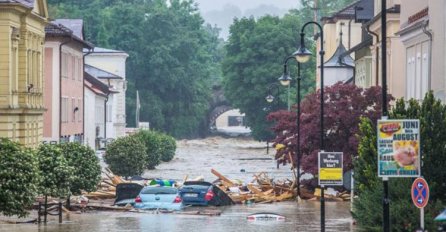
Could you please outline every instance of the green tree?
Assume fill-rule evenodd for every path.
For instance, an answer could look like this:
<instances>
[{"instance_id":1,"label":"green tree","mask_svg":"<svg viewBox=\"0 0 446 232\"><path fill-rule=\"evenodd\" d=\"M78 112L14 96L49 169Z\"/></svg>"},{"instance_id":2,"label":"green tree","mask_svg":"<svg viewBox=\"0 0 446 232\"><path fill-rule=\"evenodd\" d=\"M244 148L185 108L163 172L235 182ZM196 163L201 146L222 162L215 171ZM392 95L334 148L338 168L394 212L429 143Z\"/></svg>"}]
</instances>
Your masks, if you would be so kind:
<instances>
[{"instance_id":1,"label":"green tree","mask_svg":"<svg viewBox=\"0 0 446 232\"><path fill-rule=\"evenodd\" d=\"M61 148L57 145L47 144L43 144L39 146L37 151L38 165L42 178L40 185L40 193L46 196L59 197L67 197L70 193L70 187L72 183L73 179L73 175L74 169L70 166L62 153Z\"/></svg>"},{"instance_id":2,"label":"green tree","mask_svg":"<svg viewBox=\"0 0 446 232\"><path fill-rule=\"evenodd\" d=\"M147 130L140 130L136 134L132 135L137 138L144 144L146 148L145 153L145 163L147 168L149 169L153 169L158 165L160 164L161 160L161 140L160 133L155 131Z\"/></svg>"},{"instance_id":3,"label":"green tree","mask_svg":"<svg viewBox=\"0 0 446 232\"><path fill-rule=\"evenodd\" d=\"M166 162L171 161L175 155L176 147L176 140L172 137L168 135L161 133L159 134L160 140L160 157L161 161Z\"/></svg>"},{"instance_id":4,"label":"green tree","mask_svg":"<svg viewBox=\"0 0 446 232\"><path fill-rule=\"evenodd\" d=\"M101 177L101 169L98 158L95 153L92 149L84 145L77 143L63 143L59 145L62 150L62 153L66 159L69 165L74 169L73 178L72 182L70 186L70 190L72 194L81 194L81 191L91 192L96 190Z\"/></svg>"},{"instance_id":5,"label":"green tree","mask_svg":"<svg viewBox=\"0 0 446 232\"><path fill-rule=\"evenodd\" d=\"M109 165L110 170L116 174L127 178L136 175L140 175L143 173L145 165L145 156L146 147L139 139L134 136L128 136L126 137L122 137L117 139L112 143L108 145L104 157L105 162Z\"/></svg>"},{"instance_id":6,"label":"green tree","mask_svg":"<svg viewBox=\"0 0 446 232\"><path fill-rule=\"evenodd\" d=\"M29 149L22 147L19 143L13 142L5 138L0 138L0 212L7 216L17 215L20 217L24 217L29 213L25 210L32 205L38 192L37 187L40 179L37 161L34 153Z\"/></svg>"},{"instance_id":7,"label":"green tree","mask_svg":"<svg viewBox=\"0 0 446 232\"><path fill-rule=\"evenodd\" d=\"M431 231L435 228L433 219L439 212L445 199L444 192L444 179L446 178L444 172L440 171L440 167L445 164L446 153L444 150L446 143L443 133L446 133L446 123L445 118L446 108L439 100L435 100L432 92L428 92L421 104L414 100L410 100L406 103L401 99L397 101L395 106L390 113L390 118L397 119L420 119L421 125L420 135L421 139L421 150L423 163L422 168L422 174L429 184L431 192L428 206L425 209L426 228ZM357 221L359 226L368 231L381 231L380 227L382 220L382 182L377 175L376 124L368 119L362 119L360 126L358 156L354 161L355 171L355 189L359 196L354 202L354 209L352 215ZM413 231L418 227L419 211L413 204L411 200L410 190L413 180L408 178L389 178L390 210L392 231Z\"/></svg>"},{"instance_id":8,"label":"green tree","mask_svg":"<svg viewBox=\"0 0 446 232\"><path fill-rule=\"evenodd\" d=\"M263 109L268 109L268 103L264 100L268 93L268 88L269 84L278 82L277 79L282 73L284 59L291 54L297 49L295 41L298 36L301 23L300 19L296 15L288 14L282 19L270 16L266 16L259 19L249 18L235 19L230 29L230 35L227 43L225 47L226 51L226 56L223 61L224 89L226 97L234 107L240 109L241 112L246 114L247 124L251 129L253 137L259 140L265 140L271 137L269 130L270 124L265 120L266 116L269 112ZM312 90L314 83L313 67L310 69L311 64L305 66L303 71L305 75L302 82L302 89L303 95ZM280 105L285 105L286 101L286 93L285 88L282 89L283 95L276 98L280 101ZM290 61L291 74L296 73L295 64ZM291 97L295 95L295 88L291 88ZM293 97L291 103L295 102Z\"/></svg>"}]
</instances>

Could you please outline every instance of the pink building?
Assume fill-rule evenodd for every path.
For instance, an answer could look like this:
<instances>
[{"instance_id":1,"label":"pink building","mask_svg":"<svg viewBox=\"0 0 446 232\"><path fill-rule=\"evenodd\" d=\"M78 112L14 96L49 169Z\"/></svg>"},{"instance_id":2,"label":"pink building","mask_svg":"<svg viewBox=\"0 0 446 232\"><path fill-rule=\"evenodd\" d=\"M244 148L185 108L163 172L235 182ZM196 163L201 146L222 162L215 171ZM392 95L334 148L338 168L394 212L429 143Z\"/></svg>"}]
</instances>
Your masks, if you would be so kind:
<instances>
[{"instance_id":1,"label":"pink building","mask_svg":"<svg viewBox=\"0 0 446 232\"><path fill-rule=\"evenodd\" d=\"M83 142L84 138L84 88L83 65L84 61L83 48L91 49L93 46L89 43L83 40L83 25L82 20L74 19L64 19L51 22L45 29L46 35L45 42L44 97L44 105L47 110L44 114L44 121L43 140L48 142L51 141L74 141Z\"/></svg>"}]
</instances>

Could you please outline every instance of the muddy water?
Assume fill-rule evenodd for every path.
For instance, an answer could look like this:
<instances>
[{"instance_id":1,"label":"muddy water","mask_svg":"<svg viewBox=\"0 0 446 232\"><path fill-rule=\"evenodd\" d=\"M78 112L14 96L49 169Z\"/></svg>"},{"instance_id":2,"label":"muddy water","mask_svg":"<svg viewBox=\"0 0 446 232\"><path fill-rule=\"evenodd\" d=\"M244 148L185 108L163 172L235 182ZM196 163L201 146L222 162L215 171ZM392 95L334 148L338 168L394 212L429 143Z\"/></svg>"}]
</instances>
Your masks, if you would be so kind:
<instances>
[{"instance_id":1,"label":"muddy water","mask_svg":"<svg viewBox=\"0 0 446 232\"><path fill-rule=\"evenodd\" d=\"M0 231L26 232L31 231L45 231L49 232L58 231L96 231L100 232L113 231L167 231L190 231L235 232L239 231L248 232L287 231L320 231L320 203L308 201L299 203L289 202L266 204L238 205L218 208L223 213L219 216L208 216L192 215L121 212L90 212L79 215L73 214L64 218L65 222L60 225L52 221L47 226L27 225L0 225ZM247 140L212 138L203 140L179 141L177 154L174 160L168 163L161 164L156 170L152 170L145 173L145 177L160 177L181 180L186 175L192 178L202 176L207 180L212 181L217 178L210 173L211 167L230 178L249 182L255 172L267 171L270 177L279 179L290 178L292 174L287 166L277 169L272 153L266 154L265 144ZM349 211L349 203L326 202L326 231L350 231L354 229L351 225L351 217ZM246 219L247 215L258 212L267 212L278 213L287 217L285 222L248 222Z\"/></svg>"}]
</instances>

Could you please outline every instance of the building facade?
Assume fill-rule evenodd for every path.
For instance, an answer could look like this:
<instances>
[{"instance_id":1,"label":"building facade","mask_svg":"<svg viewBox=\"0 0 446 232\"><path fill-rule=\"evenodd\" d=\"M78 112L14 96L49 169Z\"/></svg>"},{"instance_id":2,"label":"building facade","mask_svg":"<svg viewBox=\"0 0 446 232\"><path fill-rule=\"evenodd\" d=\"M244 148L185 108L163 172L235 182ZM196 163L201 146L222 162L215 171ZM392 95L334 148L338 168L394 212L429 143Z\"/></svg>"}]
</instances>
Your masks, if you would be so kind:
<instances>
[{"instance_id":1,"label":"building facade","mask_svg":"<svg viewBox=\"0 0 446 232\"><path fill-rule=\"evenodd\" d=\"M126 110L125 103L127 83L126 80L126 61L128 54L122 51L120 51L102 48L95 48L92 53L85 57L86 64L106 72L114 75L119 78L110 77L108 78L97 76L95 77L102 81L117 93L113 95L113 101L108 102L108 107L112 109L107 110L108 116L108 120L107 125L112 127L107 131L113 131L113 135L106 138L115 138L125 136L126 120Z\"/></svg>"},{"instance_id":2,"label":"building facade","mask_svg":"<svg viewBox=\"0 0 446 232\"><path fill-rule=\"evenodd\" d=\"M43 88L44 84L43 77L44 52L45 28L48 16L47 9L47 4L45 0L13 0L0 2L0 51L0 137L6 137L30 147L36 147L42 139L43 133L43 114L45 110L43 102Z\"/></svg>"},{"instance_id":3,"label":"building facade","mask_svg":"<svg viewBox=\"0 0 446 232\"><path fill-rule=\"evenodd\" d=\"M92 45L83 40L82 30L76 30L78 24L82 29L82 20L68 20L56 20L47 25L46 29L45 52L45 92L44 103L47 110L44 115L44 141L84 142L84 90L83 59L83 48L91 49Z\"/></svg>"},{"instance_id":4,"label":"building facade","mask_svg":"<svg viewBox=\"0 0 446 232\"><path fill-rule=\"evenodd\" d=\"M405 75L406 87L405 98L413 98L421 100L429 90L433 91L435 97L445 102L446 76L446 50L445 44L446 34L446 19L445 15L446 5L446 1L425 0L427 1L406 0L401 2L401 10L400 19L401 25L398 33L403 44L404 67L403 71Z\"/></svg>"}]
</instances>

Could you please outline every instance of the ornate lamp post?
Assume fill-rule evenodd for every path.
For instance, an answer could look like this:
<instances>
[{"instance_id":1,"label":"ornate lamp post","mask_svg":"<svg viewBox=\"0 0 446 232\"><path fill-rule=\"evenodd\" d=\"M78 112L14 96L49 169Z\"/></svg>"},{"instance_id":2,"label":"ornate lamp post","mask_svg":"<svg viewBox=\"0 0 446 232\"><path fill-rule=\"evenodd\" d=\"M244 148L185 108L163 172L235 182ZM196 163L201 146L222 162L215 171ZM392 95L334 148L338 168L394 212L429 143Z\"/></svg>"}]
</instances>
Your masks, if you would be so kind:
<instances>
[{"instance_id":1,"label":"ornate lamp post","mask_svg":"<svg viewBox=\"0 0 446 232\"><path fill-rule=\"evenodd\" d=\"M320 32L320 53L319 51L320 59L320 97L321 101L320 114L320 148L321 152L324 151L324 91L324 56L325 52L323 46L323 31L322 27L318 22L311 21L304 24L301 30L300 37L301 35L301 45L297 51L293 54L298 62L303 63L308 62L312 54L305 46L305 42L304 38L305 34L304 31L306 26L313 24L319 28ZM321 232L325 232L325 207L324 190L324 186L321 186Z\"/></svg>"},{"instance_id":2,"label":"ornate lamp post","mask_svg":"<svg viewBox=\"0 0 446 232\"><path fill-rule=\"evenodd\" d=\"M300 64L301 63L297 62L298 67L297 84L297 92L296 96L297 100L297 118L296 122L297 128L297 140L296 149L295 154L296 152L297 184L297 194L299 198L300 196L300 161L301 157L300 146L300 100L301 102L300 95L301 97L300 90L300 85L301 77L300 68ZM287 68L287 64L289 60L295 58L294 56L289 56L291 57L286 58L284 62L284 71L282 76L278 79L282 85L287 86L289 86L292 79L288 74Z\"/></svg>"}]
</instances>

